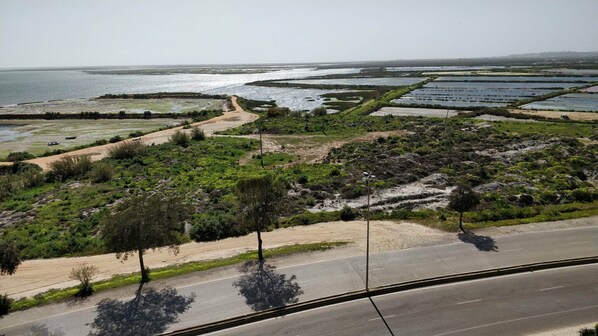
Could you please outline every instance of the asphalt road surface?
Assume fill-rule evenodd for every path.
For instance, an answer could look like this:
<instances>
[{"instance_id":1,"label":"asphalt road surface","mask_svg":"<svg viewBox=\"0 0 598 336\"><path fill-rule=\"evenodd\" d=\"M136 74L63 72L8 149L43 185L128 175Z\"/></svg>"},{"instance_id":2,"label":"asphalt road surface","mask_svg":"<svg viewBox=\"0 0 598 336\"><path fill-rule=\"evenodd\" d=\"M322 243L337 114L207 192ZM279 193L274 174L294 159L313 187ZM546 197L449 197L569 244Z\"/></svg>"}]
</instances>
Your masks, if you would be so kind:
<instances>
[{"instance_id":1,"label":"asphalt road surface","mask_svg":"<svg viewBox=\"0 0 598 336\"><path fill-rule=\"evenodd\" d=\"M161 292L147 295L153 299L147 301L143 295L135 300L135 289L131 288L130 295L99 306L67 303L56 304L13 313L0 320L0 335L86 335L92 330L107 330L108 326L130 327L133 322L144 323L144 319L151 320L158 324L154 330L164 331L178 329L250 313L264 308L308 300L364 288L365 257L353 257L312 263L307 259L304 264L270 270L239 270L240 275L176 288L176 296ZM444 275L545 261L598 255L598 227L584 227L525 233L499 237L495 240L490 237L466 237L464 242L443 245L423 247L373 255L370 259L370 287ZM503 300L488 301L488 295L518 290L519 277L506 277L495 281L507 287L480 287L471 298L465 291L459 302L483 299L466 303L460 308L477 307L483 311L489 302L509 306L507 297ZM463 312L463 320L450 309L429 312L428 316L438 322L447 320L448 325L437 325L438 330L457 330L471 327L467 320L475 325L493 323L470 311ZM436 290L427 289L424 296L411 296L418 291L400 293L397 297L405 298L401 310L409 307L420 309L428 304L441 307L444 301L434 302ZM545 294L553 295L554 304L558 304L570 294L574 297L592 295L593 304L598 304L596 292L588 292L587 285L579 284L584 295L557 289L550 293L537 292L539 299ZM394 300L380 297L375 299L384 314L400 316L397 321L416 319L418 315L400 313L387 302ZM367 305L367 302L354 302L346 305L329 308L332 315L351 316L352 310L344 311L345 307ZM551 323L537 326L560 326L577 321L547 318ZM274 283L268 283L268 290L260 294L259 287L264 279L275 279ZM113 312L115 304L119 305L121 315L104 316L110 306ZM565 310L583 306L581 301L574 307L569 300L563 303ZM594 280L593 288L597 288L598 274L595 268L587 268L593 270ZM354 317L369 316L367 320L377 317L363 311ZM143 335L148 329L132 331L130 335ZM526 312L523 304L509 312ZM408 331L416 328L407 323L405 327L393 326ZM539 302L533 297L528 297L530 307ZM373 332L378 332L377 324L367 323ZM156 318L171 307L172 311L161 319ZM184 307L176 305L193 297ZM521 324L518 319L504 325ZM547 285L537 285L538 289L552 287ZM331 322L333 327L340 327L337 322ZM152 287L151 283L145 286L146 290ZM598 313L592 318L598 322ZM398 323L389 318L389 324ZM420 333L432 335L433 331ZM303 334L300 327L296 334ZM516 318L514 314L507 320ZM479 334L473 330L470 334Z\"/></svg>"},{"instance_id":2,"label":"asphalt road surface","mask_svg":"<svg viewBox=\"0 0 598 336\"><path fill-rule=\"evenodd\" d=\"M214 336L237 335L291 335L295 336L314 335L429 335L434 336L465 335L525 335L532 333L546 331L564 326L571 326L598 321L598 265L589 265L548 270L433 287L374 297L298 313L209 334Z\"/></svg>"}]
</instances>

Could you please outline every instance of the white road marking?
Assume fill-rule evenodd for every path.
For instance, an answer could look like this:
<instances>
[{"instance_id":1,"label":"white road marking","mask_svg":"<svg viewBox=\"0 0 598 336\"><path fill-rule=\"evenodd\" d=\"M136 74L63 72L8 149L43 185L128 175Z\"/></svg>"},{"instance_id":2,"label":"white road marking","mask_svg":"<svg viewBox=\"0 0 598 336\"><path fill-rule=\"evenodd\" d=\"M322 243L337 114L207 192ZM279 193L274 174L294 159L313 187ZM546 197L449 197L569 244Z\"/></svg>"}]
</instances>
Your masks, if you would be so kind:
<instances>
[{"instance_id":1,"label":"white road marking","mask_svg":"<svg viewBox=\"0 0 598 336\"><path fill-rule=\"evenodd\" d=\"M506 252L519 251L524 249L522 248L513 248L515 249L511 249L501 250L501 252Z\"/></svg>"},{"instance_id":2,"label":"white road marking","mask_svg":"<svg viewBox=\"0 0 598 336\"><path fill-rule=\"evenodd\" d=\"M568 244L570 245L582 244L589 243L589 241L588 241L582 241L578 242L572 242Z\"/></svg>"},{"instance_id":3,"label":"white road marking","mask_svg":"<svg viewBox=\"0 0 598 336\"><path fill-rule=\"evenodd\" d=\"M453 260L457 258L455 257L451 257L447 258L435 259L436 262L439 262L449 260Z\"/></svg>"},{"instance_id":4,"label":"white road marking","mask_svg":"<svg viewBox=\"0 0 598 336\"><path fill-rule=\"evenodd\" d=\"M557 289L563 288L563 286L554 286L556 287L551 287L547 288L539 289L539 291L547 291Z\"/></svg>"},{"instance_id":5,"label":"white road marking","mask_svg":"<svg viewBox=\"0 0 598 336\"><path fill-rule=\"evenodd\" d=\"M456 305L459 305L464 304L478 302L483 300L481 299L473 299L475 300L470 300L456 303Z\"/></svg>"}]
</instances>

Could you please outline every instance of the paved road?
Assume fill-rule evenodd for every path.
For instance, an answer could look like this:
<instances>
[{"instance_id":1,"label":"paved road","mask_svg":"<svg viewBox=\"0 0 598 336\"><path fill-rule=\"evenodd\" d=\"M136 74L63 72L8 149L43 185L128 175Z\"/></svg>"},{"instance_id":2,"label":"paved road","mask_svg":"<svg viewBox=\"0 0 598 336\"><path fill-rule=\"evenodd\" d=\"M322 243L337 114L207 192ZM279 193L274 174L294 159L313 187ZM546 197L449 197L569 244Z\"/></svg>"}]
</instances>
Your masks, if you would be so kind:
<instances>
[{"instance_id":1,"label":"paved road","mask_svg":"<svg viewBox=\"0 0 598 336\"><path fill-rule=\"evenodd\" d=\"M462 242L444 245L415 248L394 252L373 255L370 260L370 285L375 286L450 274L551 260L598 255L598 227L585 227L548 231L532 232L500 237L495 240L489 237L477 237L478 247L471 243ZM278 297L268 298L260 297L258 301L269 299L276 305L276 299L284 296L289 303L294 299L302 301L364 288L364 257L332 260L280 268L265 275L280 280L274 287L283 291ZM195 301L176 315L178 322L164 319L163 326L169 330L177 329L249 313L253 311L238 290L245 289L248 296L255 294L255 283L260 273L252 272L246 273L240 272L246 281L241 287L232 285L241 278L237 276L176 288L179 296L188 298L195 294ZM96 315L96 307L75 306L64 303L11 314L0 321L0 334L15 335L26 335L34 328L63 331L67 335L86 335ZM119 298L124 302L132 300L135 291L131 290L129 298ZM170 302L161 302L162 305L168 306Z\"/></svg>"},{"instance_id":2,"label":"paved road","mask_svg":"<svg viewBox=\"0 0 598 336\"><path fill-rule=\"evenodd\" d=\"M472 335L525 335L571 325L577 325L598 321L598 265L590 265L535 272L426 288L365 299L298 313L210 334L215 336L236 335L343 335L427 335L440 336L457 335L461 336ZM388 326L383 322L381 315Z\"/></svg>"}]
</instances>

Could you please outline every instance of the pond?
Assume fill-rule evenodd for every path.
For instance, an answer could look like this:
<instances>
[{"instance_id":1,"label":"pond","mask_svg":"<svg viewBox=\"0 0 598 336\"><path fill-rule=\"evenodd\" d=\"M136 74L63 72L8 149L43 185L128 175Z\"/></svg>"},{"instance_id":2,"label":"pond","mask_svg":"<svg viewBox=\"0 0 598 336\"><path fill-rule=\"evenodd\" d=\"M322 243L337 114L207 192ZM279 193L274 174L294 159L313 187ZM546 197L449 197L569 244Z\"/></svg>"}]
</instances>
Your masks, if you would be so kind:
<instances>
[{"instance_id":1,"label":"pond","mask_svg":"<svg viewBox=\"0 0 598 336\"><path fill-rule=\"evenodd\" d=\"M522 108L526 109L549 110L558 110L581 111L598 112L598 95L589 93L579 93L575 94L567 94L552 98L547 100L530 103L522 106Z\"/></svg>"}]
</instances>

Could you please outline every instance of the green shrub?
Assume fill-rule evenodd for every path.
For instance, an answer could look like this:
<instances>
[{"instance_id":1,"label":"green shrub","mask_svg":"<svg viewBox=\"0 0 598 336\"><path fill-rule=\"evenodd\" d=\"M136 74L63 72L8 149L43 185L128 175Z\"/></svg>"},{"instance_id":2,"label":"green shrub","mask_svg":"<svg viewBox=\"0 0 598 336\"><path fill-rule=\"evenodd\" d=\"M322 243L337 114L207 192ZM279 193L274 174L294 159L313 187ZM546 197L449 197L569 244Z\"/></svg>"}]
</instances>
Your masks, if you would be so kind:
<instances>
[{"instance_id":1,"label":"green shrub","mask_svg":"<svg viewBox=\"0 0 598 336\"><path fill-rule=\"evenodd\" d=\"M586 328L582 328L582 329L578 331L578 335L581 336L597 336L597 334L598 330L594 329Z\"/></svg>"},{"instance_id":2,"label":"green shrub","mask_svg":"<svg viewBox=\"0 0 598 336\"><path fill-rule=\"evenodd\" d=\"M130 139L131 138L134 138L142 136L144 133L141 131L136 131L129 134Z\"/></svg>"},{"instance_id":3,"label":"green shrub","mask_svg":"<svg viewBox=\"0 0 598 336\"><path fill-rule=\"evenodd\" d=\"M272 107L267 110L266 115L269 118L273 118L286 116L290 114L290 109L286 107Z\"/></svg>"},{"instance_id":4,"label":"green shrub","mask_svg":"<svg viewBox=\"0 0 598 336\"><path fill-rule=\"evenodd\" d=\"M8 161L14 162L17 161L22 161L34 158L35 156L27 152L12 152L8 155L7 160Z\"/></svg>"},{"instance_id":5,"label":"green shrub","mask_svg":"<svg viewBox=\"0 0 598 336\"><path fill-rule=\"evenodd\" d=\"M206 137L204 131L200 128L196 126L195 126L191 128L191 138L194 140L205 140Z\"/></svg>"},{"instance_id":6,"label":"green shrub","mask_svg":"<svg viewBox=\"0 0 598 336\"><path fill-rule=\"evenodd\" d=\"M36 187L37 186L41 185L45 182L46 178L45 174L41 171L33 170L29 170L20 174L20 177L23 187L28 188Z\"/></svg>"},{"instance_id":7,"label":"green shrub","mask_svg":"<svg viewBox=\"0 0 598 336\"><path fill-rule=\"evenodd\" d=\"M141 155L145 153L147 149L146 145L140 141L136 141L130 140L132 141L125 141L114 146L108 151L108 156L114 159L129 159L134 157L138 155Z\"/></svg>"},{"instance_id":8,"label":"green shrub","mask_svg":"<svg viewBox=\"0 0 598 336\"><path fill-rule=\"evenodd\" d=\"M343 198L350 199L354 199L364 195L366 195L367 191L366 187L362 185L345 185L341 190L341 195Z\"/></svg>"},{"instance_id":9,"label":"green shrub","mask_svg":"<svg viewBox=\"0 0 598 336\"><path fill-rule=\"evenodd\" d=\"M91 178L94 182L98 183L105 182L111 180L114 174L114 170L113 170L112 166L104 162L98 162L93 165L93 168L91 172Z\"/></svg>"},{"instance_id":10,"label":"green shrub","mask_svg":"<svg viewBox=\"0 0 598 336\"><path fill-rule=\"evenodd\" d=\"M178 130L172 134L169 138L169 142L170 141L182 147L188 147L190 143L191 138L190 135L185 132L181 130Z\"/></svg>"},{"instance_id":11,"label":"green shrub","mask_svg":"<svg viewBox=\"0 0 598 336\"><path fill-rule=\"evenodd\" d=\"M0 175L0 201L1 201L10 197L17 191L20 189L18 184L13 175Z\"/></svg>"},{"instance_id":12,"label":"green shrub","mask_svg":"<svg viewBox=\"0 0 598 336\"><path fill-rule=\"evenodd\" d=\"M60 160L50 163L50 170L47 176L49 180L54 181L63 181L69 178L82 176L91 170L92 166L92 162L89 156L85 155L79 156L69 156L65 157Z\"/></svg>"},{"instance_id":13,"label":"green shrub","mask_svg":"<svg viewBox=\"0 0 598 336\"><path fill-rule=\"evenodd\" d=\"M591 202L594 200L598 199L598 191L594 188L579 188L577 189L576 189L571 192L571 196L575 201L586 202Z\"/></svg>"},{"instance_id":14,"label":"green shrub","mask_svg":"<svg viewBox=\"0 0 598 336\"><path fill-rule=\"evenodd\" d=\"M314 108L310 113L315 116L323 116L327 115L327 111L326 107L322 106L319 107L315 108Z\"/></svg>"},{"instance_id":15,"label":"green shrub","mask_svg":"<svg viewBox=\"0 0 598 336\"><path fill-rule=\"evenodd\" d=\"M122 137L118 135L111 137L109 140L110 143L114 143L119 142L122 140Z\"/></svg>"},{"instance_id":16,"label":"green shrub","mask_svg":"<svg viewBox=\"0 0 598 336\"><path fill-rule=\"evenodd\" d=\"M297 179L297 183L304 184L306 184L308 181L309 180L307 175L303 174L299 175Z\"/></svg>"},{"instance_id":17,"label":"green shrub","mask_svg":"<svg viewBox=\"0 0 598 336\"><path fill-rule=\"evenodd\" d=\"M10 312L10 307L12 303L13 300L9 298L7 294L0 294L0 317L6 315Z\"/></svg>"},{"instance_id":18,"label":"green shrub","mask_svg":"<svg viewBox=\"0 0 598 336\"><path fill-rule=\"evenodd\" d=\"M340 219L344 221L349 221L354 220L357 216L358 213L352 208L346 205L340 210Z\"/></svg>"},{"instance_id":19,"label":"green shrub","mask_svg":"<svg viewBox=\"0 0 598 336\"><path fill-rule=\"evenodd\" d=\"M191 238L197 242L218 240L229 237L235 233L234 226L235 222L233 216L229 214L203 214L194 219L190 233Z\"/></svg>"}]
</instances>

